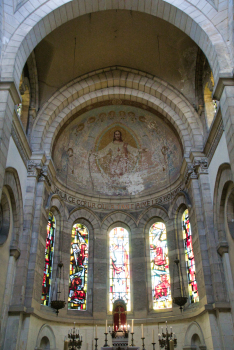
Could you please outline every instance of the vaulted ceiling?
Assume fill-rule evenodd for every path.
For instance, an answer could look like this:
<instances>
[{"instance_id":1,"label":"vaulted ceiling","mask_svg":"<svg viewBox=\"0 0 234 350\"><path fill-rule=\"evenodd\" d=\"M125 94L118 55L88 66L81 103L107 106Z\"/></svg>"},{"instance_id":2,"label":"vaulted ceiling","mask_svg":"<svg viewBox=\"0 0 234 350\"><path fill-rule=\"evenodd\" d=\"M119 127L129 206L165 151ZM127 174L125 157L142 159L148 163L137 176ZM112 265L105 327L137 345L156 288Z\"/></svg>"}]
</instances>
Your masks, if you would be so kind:
<instances>
[{"instance_id":1,"label":"vaulted ceiling","mask_svg":"<svg viewBox=\"0 0 234 350\"><path fill-rule=\"evenodd\" d=\"M152 16L137 12L121 10L99 12L77 18L61 26L42 40L35 50L39 81L40 106L47 101L50 96L57 90L73 79L89 72L102 68L116 65L130 67L157 76L172 85L185 95L192 104L194 102L195 68L198 47L188 36L172 25L165 21Z\"/></svg>"}]
</instances>

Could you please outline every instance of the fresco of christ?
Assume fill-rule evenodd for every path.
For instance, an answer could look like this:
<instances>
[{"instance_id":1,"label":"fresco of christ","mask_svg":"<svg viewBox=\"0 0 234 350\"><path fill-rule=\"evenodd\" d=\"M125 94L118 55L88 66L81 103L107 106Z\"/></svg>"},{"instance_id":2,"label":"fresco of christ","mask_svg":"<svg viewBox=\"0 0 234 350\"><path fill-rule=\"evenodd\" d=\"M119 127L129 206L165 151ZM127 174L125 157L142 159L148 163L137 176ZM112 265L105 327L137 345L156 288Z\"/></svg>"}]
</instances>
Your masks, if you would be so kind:
<instances>
[{"instance_id":1,"label":"fresco of christ","mask_svg":"<svg viewBox=\"0 0 234 350\"><path fill-rule=\"evenodd\" d=\"M123 141L121 131L115 130L113 137L113 141L109 143L106 147L102 149L97 152L93 153L93 155L96 159L100 160L109 155L108 161L109 169L109 177L119 177L123 175L132 171L134 167L138 160L140 153L148 150L144 149L138 149L129 145L129 144Z\"/></svg>"}]
</instances>

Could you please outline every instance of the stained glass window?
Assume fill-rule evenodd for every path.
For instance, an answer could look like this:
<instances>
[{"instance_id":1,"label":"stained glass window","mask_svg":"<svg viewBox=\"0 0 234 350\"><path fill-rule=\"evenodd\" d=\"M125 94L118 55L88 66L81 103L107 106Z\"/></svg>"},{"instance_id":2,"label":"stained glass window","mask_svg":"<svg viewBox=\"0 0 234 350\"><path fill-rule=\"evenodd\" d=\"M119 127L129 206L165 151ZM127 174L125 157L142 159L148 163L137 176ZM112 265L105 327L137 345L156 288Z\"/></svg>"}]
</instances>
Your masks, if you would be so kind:
<instances>
[{"instance_id":1,"label":"stained glass window","mask_svg":"<svg viewBox=\"0 0 234 350\"><path fill-rule=\"evenodd\" d=\"M110 283L109 304L109 308L111 312L113 309L113 304L117 299L121 299L125 301L127 307L127 311L131 311L130 296L130 282L129 259L129 235L127 230L121 227L116 227L110 231L109 236L110 265Z\"/></svg>"},{"instance_id":2,"label":"stained glass window","mask_svg":"<svg viewBox=\"0 0 234 350\"><path fill-rule=\"evenodd\" d=\"M190 222L187 208L183 213L182 218L182 225L183 235L185 254L186 267L188 279L189 291L190 303L194 303L199 301L198 289L197 288L196 273L194 255L192 241L192 234Z\"/></svg>"},{"instance_id":3,"label":"stained glass window","mask_svg":"<svg viewBox=\"0 0 234 350\"><path fill-rule=\"evenodd\" d=\"M69 290L68 305L68 309L85 310L87 309L87 293L88 271L88 261L89 239L89 232L86 226L78 223L73 226L70 253L70 267Z\"/></svg>"},{"instance_id":4,"label":"stained glass window","mask_svg":"<svg viewBox=\"0 0 234 350\"><path fill-rule=\"evenodd\" d=\"M42 289L41 304L46 305L48 306L49 304L50 293L51 281L53 265L54 243L55 239L55 230L56 226L55 219L52 213L49 213L49 216L47 226L47 234L45 252L44 274L43 276Z\"/></svg>"},{"instance_id":5,"label":"stained glass window","mask_svg":"<svg viewBox=\"0 0 234 350\"><path fill-rule=\"evenodd\" d=\"M159 222L155 222L151 227L149 232L150 252L151 276L152 289L153 309L163 309L172 307L171 290L170 282L169 267L168 253L167 240L167 236L165 224Z\"/></svg>"}]
</instances>

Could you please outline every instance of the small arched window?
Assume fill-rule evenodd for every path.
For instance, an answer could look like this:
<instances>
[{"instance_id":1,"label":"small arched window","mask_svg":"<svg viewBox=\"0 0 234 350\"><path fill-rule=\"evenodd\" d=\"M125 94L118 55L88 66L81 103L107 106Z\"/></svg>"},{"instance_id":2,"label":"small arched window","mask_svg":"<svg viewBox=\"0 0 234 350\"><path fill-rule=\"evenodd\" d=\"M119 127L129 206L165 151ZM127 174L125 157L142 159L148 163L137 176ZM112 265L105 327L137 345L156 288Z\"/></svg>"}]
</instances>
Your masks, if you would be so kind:
<instances>
[{"instance_id":1,"label":"small arched window","mask_svg":"<svg viewBox=\"0 0 234 350\"><path fill-rule=\"evenodd\" d=\"M155 310L159 309L172 308L171 292L168 255L167 238L166 227L164 223L160 222L155 222L150 228L149 232L150 252L151 276L152 293L153 307Z\"/></svg>"},{"instance_id":2,"label":"small arched window","mask_svg":"<svg viewBox=\"0 0 234 350\"><path fill-rule=\"evenodd\" d=\"M124 228L120 227L116 227L110 231L109 236L109 255L110 259L109 270L110 287L109 296L109 310L112 311L113 309L113 304L116 300L121 299L125 301L127 309L127 311L131 311L130 294L130 280L129 257L129 236L128 231Z\"/></svg>"},{"instance_id":3,"label":"small arched window","mask_svg":"<svg viewBox=\"0 0 234 350\"><path fill-rule=\"evenodd\" d=\"M44 274L43 276L42 289L41 304L49 306L50 296L50 291L52 274L53 264L54 249L55 235L56 224L55 219L52 213L50 211L47 226L47 234L45 252Z\"/></svg>"},{"instance_id":4,"label":"small arched window","mask_svg":"<svg viewBox=\"0 0 234 350\"><path fill-rule=\"evenodd\" d=\"M193 249L192 238L192 232L189 218L188 209L186 209L183 214L182 217L182 223L183 237L185 253L186 268L188 280L189 295L190 303L194 303L199 301L199 297L197 285L196 275L195 262Z\"/></svg>"},{"instance_id":5,"label":"small arched window","mask_svg":"<svg viewBox=\"0 0 234 350\"><path fill-rule=\"evenodd\" d=\"M68 305L68 309L83 310L87 310L87 295L88 273L88 262L89 240L89 232L86 226L82 224L78 223L73 226L72 231L72 235L70 253L70 267L69 288Z\"/></svg>"}]
</instances>

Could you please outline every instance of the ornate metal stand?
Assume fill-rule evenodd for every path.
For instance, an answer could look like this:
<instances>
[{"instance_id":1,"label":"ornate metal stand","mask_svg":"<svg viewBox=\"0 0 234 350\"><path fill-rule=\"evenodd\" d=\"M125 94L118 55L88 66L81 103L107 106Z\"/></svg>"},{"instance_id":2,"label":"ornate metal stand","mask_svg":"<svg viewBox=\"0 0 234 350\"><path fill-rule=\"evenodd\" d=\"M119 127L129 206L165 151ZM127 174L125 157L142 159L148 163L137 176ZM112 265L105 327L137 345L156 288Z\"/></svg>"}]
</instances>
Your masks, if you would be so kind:
<instances>
[{"instance_id":1,"label":"ornate metal stand","mask_svg":"<svg viewBox=\"0 0 234 350\"><path fill-rule=\"evenodd\" d=\"M152 343L153 347L153 350L155 350L155 344L157 343Z\"/></svg>"},{"instance_id":2,"label":"ornate metal stand","mask_svg":"<svg viewBox=\"0 0 234 350\"><path fill-rule=\"evenodd\" d=\"M97 344L98 338L95 338L95 350L98 350L98 345Z\"/></svg>"},{"instance_id":3,"label":"ornate metal stand","mask_svg":"<svg viewBox=\"0 0 234 350\"><path fill-rule=\"evenodd\" d=\"M175 333L172 332L172 326L171 328L171 332L168 332L167 325L167 321L166 323L166 333L163 332L163 328L162 330L162 334L158 334L159 338L159 344L160 348L167 350L171 349L170 348L170 342L173 342L174 347L177 347L177 339Z\"/></svg>"},{"instance_id":4,"label":"ornate metal stand","mask_svg":"<svg viewBox=\"0 0 234 350\"><path fill-rule=\"evenodd\" d=\"M134 344L134 337L133 339L134 332L131 333L132 337L130 346L132 346L133 348Z\"/></svg>"},{"instance_id":5,"label":"ornate metal stand","mask_svg":"<svg viewBox=\"0 0 234 350\"><path fill-rule=\"evenodd\" d=\"M109 347L108 343L107 342L107 337L108 333L104 333L105 335L105 343L103 347Z\"/></svg>"},{"instance_id":6,"label":"ornate metal stand","mask_svg":"<svg viewBox=\"0 0 234 350\"><path fill-rule=\"evenodd\" d=\"M79 331L75 329L75 325L69 334L68 332L68 341L69 339L68 347L70 350L74 350L81 349L82 341L82 336L79 335Z\"/></svg>"},{"instance_id":7,"label":"ornate metal stand","mask_svg":"<svg viewBox=\"0 0 234 350\"><path fill-rule=\"evenodd\" d=\"M146 350L145 347L144 341L145 337L140 338L142 339L142 350Z\"/></svg>"}]
</instances>

